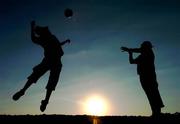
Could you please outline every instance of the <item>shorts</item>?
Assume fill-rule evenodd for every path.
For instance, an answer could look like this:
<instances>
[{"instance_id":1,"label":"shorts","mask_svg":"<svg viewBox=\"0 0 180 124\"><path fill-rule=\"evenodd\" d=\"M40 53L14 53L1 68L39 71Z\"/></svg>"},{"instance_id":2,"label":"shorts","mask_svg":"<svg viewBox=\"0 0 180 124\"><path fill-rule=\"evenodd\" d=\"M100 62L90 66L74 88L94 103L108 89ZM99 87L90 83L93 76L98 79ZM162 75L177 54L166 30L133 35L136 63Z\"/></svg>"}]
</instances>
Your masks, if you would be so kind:
<instances>
[{"instance_id":1,"label":"shorts","mask_svg":"<svg viewBox=\"0 0 180 124\"><path fill-rule=\"evenodd\" d=\"M62 68L62 65L60 60L55 62L50 62L45 59L43 59L42 62L33 68L33 72L32 73L28 78L30 80L34 83L36 83L38 79L48 71L50 71L50 74L48 82L46 86L46 89L49 90L55 90L55 88L58 82L60 73Z\"/></svg>"}]
</instances>

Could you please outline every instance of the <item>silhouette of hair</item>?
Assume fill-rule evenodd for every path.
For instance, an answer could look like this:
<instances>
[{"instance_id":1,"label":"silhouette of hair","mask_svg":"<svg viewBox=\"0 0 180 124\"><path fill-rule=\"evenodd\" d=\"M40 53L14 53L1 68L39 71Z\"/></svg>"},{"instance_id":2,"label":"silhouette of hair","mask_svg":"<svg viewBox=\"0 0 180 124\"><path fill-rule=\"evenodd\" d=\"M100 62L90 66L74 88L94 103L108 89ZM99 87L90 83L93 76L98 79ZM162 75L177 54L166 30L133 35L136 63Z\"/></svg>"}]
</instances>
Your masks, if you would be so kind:
<instances>
[{"instance_id":1,"label":"silhouette of hair","mask_svg":"<svg viewBox=\"0 0 180 124\"><path fill-rule=\"evenodd\" d=\"M145 41L141 44L141 48L153 48L153 46L150 41Z\"/></svg>"}]
</instances>

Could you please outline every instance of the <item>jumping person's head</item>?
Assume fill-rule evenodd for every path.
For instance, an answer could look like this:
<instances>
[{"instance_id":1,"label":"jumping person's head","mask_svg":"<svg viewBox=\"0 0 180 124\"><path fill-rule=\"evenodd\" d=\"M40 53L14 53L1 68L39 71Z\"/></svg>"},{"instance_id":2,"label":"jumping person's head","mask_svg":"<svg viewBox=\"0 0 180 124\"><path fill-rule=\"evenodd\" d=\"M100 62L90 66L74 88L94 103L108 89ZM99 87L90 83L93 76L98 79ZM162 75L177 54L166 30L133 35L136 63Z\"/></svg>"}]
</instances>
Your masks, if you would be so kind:
<instances>
[{"instance_id":1,"label":"jumping person's head","mask_svg":"<svg viewBox=\"0 0 180 124\"><path fill-rule=\"evenodd\" d=\"M46 36L51 34L48 28L49 27L44 27L36 26L35 29L35 33L40 36Z\"/></svg>"}]
</instances>

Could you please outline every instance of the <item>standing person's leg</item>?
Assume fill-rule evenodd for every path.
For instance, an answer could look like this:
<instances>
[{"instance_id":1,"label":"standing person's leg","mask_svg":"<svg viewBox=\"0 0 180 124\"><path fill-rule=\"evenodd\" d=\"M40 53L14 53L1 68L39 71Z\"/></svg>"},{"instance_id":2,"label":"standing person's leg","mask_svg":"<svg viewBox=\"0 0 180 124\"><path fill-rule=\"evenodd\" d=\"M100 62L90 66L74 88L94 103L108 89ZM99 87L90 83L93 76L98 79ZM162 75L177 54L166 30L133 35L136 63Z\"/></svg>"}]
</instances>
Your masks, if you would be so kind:
<instances>
[{"instance_id":1,"label":"standing person's leg","mask_svg":"<svg viewBox=\"0 0 180 124\"><path fill-rule=\"evenodd\" d=\"M48 83L46 87L47 90L46 93L45 99L41 101L40 111L41 109L42 113L46 108L46 107L49 102L50 97L52 93L52 91L54 91L59 79L59 76L61 71L62 65L60 64L56 65L58 66L53 66L50 71L50 74Z\"/></svg>"},{"instance_id":2,"label":"standing person's leg","mask_svg":"<svg viewBox=\"0 0 180 124\"><path fill-rule=\"evenodd\" d=\"M153 87L152 89L154 92L154 94L152 94L152 101L154 101L154 111L153 109L154 113L154 116L160 116L161 114L161 108L165 106L164 105L159 92L158 87Z\"/></svg>"},{"instance_id":3,"label":"standing person's leg","mask_svg":"<svg viewBox=\"0 0 180 124\"><path fill-rule=\"evenodd\" d=\"M156 113L155 103L153 97L154 92L151 86L152 85L148 85L152 83L151 81L152 80L148 78L143 76L140 76L140 79L141 85L147 97L151 108L152 114L153 116L155 112Z\"/></svg>"},{"instance_id":4,"label":"standing person's leg","mask_svg":"<svg viewBox=\"0 0 180 124\"><path fill-rule=\"evenodd\" d=\"M148 87L143 87L145 93L147 97L151 108L152 114L153 116L154 114L156 109L155 108L154 103L152 98L151 91Z\"/></svg>"},{"instance_id":5,"label":"standing person's leg","mask_svg":"<svg viewBox=\"0 0 180 124\"><path fill-rule=\"evenodd\" d=\"M29 76L27 81L23 88L19 91L13 95L13 100L15 100L15 101L19 99L19 98L25 94L25 92L32 84L37 82L37 81L48 69L46 66L44 61L41 62L41 63L33 68L33 71L31 75Z\"/></svg>"},{"instance_id":6,"label":"standing person's leg","mask_svg":"<svg viewBox=\"0 0 180 124\"><path fill-rule=\"evenodd\" d=\"M144 88L143 88L148 98L150 106L151 106L152 114L153 117L156 117L160 115L161 113L161 109L164 105L163 106L162 100L159 93L158 88L159 87L153 86L152 85Z\"/></svg>"}]
</instances>

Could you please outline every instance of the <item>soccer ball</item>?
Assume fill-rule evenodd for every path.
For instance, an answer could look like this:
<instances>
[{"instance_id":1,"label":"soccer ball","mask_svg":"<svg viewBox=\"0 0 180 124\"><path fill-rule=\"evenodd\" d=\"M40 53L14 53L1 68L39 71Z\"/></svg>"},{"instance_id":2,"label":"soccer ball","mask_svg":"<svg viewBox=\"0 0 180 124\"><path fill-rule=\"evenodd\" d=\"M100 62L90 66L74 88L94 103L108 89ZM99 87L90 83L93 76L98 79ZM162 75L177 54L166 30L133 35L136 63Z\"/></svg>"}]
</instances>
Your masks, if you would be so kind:
<instances>
[{"instance_id":1,"label":"soccer ball","mask_svg":"<svg viewBox=\"0 0 180 124\"><path fill-rule=\"evenodd\" d=\"M72 9L70 9L68 8L64 10L64 13L65 17L69 18L73 16L73 12Z\"/></svg>"}]
</instances>

